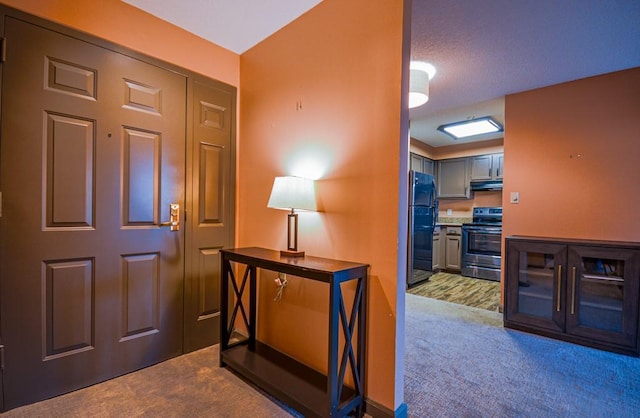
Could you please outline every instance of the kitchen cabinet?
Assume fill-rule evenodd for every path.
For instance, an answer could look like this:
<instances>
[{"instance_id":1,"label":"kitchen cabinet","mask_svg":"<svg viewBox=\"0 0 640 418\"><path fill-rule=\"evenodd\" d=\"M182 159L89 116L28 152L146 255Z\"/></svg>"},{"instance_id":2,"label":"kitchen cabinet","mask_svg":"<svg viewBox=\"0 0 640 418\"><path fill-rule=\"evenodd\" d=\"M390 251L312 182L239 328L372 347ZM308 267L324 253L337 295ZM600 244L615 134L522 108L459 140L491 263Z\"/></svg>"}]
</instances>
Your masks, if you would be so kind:
<instances>
[{"instance_id":1,"label":"kitchen cabinet","mask_svg":"<svg viewBox=\"0 0 640 418\"><path fill-rule=\"evenodd\" d=\"M434 175L435 171L435 165L434 161L430 159L414 153L410 153L410 170L429 174Z\"/></svg>"},{"instance_id":2,"label":"kitchen cabinet","mask_svg":"<svg viewBox=\"0 0 640 418\"><path fill-rule=\"evenodd\" d=\"M430 174L435 176L435 162L432 160L427 158L423 158L423 172L427 174Z\"/></svg>"},{"instance_id":3,"label":"kitchen cabinet","mask_svg":"<svg viewBox=\"0 0 640 418\"><path fill-rule=\"evenodd\" d=\"M461 226L446 226L445 247L445 270L461 271Z\"/></svg>"},{"instance_id":4,"label":"kitchen cabinet","mask_svg":"<svg viewBox=\"0 0 640 418\"><path fill-rule=\"evenodd\" d=\"M638 331L640 264L640 244L581 240L561 240L546 238L508 237L506 243L505 306L504 320L505 326L593 347L638 356L640 344Z\"/></svg>"},{"instance_id":5,"label":"kitchen cabinet","mask_svg":"<svg viewBox=\"0 0 640 418\"><path fill-rule=\"evenodd\" d=\"M444 245L445 242L444 233L441 226L436 226L434 230L433 241L432 266L432 270L435 271L443 270L445 267L444 256L445 252Z\"/></svg>"},{"instance_id":6,"label":"kitchen cabinet","mask_svg":"<svg viewBox=\"0 0 640 418\"><path fill-rule=\"evenodd\" d=\"M469 175L470 172L469 167L469 158L456 158L437 161L437 170L438 174L437 178L438 198L470 198Z\"/></svg>"},{"instance_id":7,"label":"kitchen cabinet","mask_svg":"<svg viewBox=\"0 0 640 418\"><path fill-rule=\"evenodd\" d=\"M504 153L497 153L495 154L489 154L470 157L470 180L498 180L503 178L503 171Z\"/></svg>"}]
</instances>

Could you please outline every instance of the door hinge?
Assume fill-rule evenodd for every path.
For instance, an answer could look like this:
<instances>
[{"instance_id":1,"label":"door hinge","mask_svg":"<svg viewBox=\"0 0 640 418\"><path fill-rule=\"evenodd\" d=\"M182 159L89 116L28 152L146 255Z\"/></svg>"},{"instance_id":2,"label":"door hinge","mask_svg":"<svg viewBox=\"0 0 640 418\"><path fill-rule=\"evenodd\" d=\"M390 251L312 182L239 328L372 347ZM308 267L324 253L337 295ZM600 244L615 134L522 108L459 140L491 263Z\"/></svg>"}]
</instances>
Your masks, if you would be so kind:
<instances>
[{"instance_id":1,"label":"door hinge","mask_svg":"<svg viewBox=\"0 0 640 418\"><path fill-rule=\"evenodd\" d=\"M4 370L5 368L5 354L4 345L0 345L0 370Z\"/></svg>"},{"instance_id":2,"label":"door hinge","mask_svg":"<svg viewBox=\"0 0 640 418\"><path fill-rule=\"evenodd\" d=\"M2 192L0 192L0 219L2 216Z\"/></svg>"},{"instance_id":3,"label":"door hinge","mask_svg":"<svg viewBox=\"0 0 640 418\"><path fill-rule=\"evenodd\" d=\"M0 62L3 63L6 61L6 39L7 38L3 37L1 38L0 39Z\"/></svg>"}]
</instances>

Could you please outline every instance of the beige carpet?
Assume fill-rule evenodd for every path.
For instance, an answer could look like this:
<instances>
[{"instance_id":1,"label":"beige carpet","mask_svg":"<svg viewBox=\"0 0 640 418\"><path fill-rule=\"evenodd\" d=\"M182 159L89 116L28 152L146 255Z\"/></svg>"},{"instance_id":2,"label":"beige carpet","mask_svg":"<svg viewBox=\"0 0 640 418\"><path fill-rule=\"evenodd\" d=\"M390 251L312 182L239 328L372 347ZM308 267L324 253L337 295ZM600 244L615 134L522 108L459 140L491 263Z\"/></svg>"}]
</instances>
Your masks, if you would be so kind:
<instances>
[{"instance_id":1,"label":"beige carpet","mask_svg":"<svg viewBox=\"0 0 640 418\"><path fill-rule=\"evenodd\" d=\"M0 415L3 418L30 417L90 417L94 418L109 417L284 417L295 416L227 370L218 367L218 344L109 381L48 400L14 409Z\"/></svg>"},{"instance_id":2,"label":"beige carpet","mask_svg":"<svg viewBox=\"0 0 640 418\"><path fill-rule=\"evenodd\" d=\"M407 293L478 308L498 312L500 308L500 282L471 278L455 274L439 272L432 275L427 282L424 282L408 290Z\"/></svg>"},{"instance_id":3,"label":"beige carpet","mask_svg":"<svg viewBox=\"0 0 640 418\"><path fill-rule=\"evenodd\" d=\"M409 418L451 418L455 417L480 418L488 417L507 418L640 418L640 359L577 345L505 328L500 313L406 294L405 361L405 397Z\"/></svg>"}]
</instances>

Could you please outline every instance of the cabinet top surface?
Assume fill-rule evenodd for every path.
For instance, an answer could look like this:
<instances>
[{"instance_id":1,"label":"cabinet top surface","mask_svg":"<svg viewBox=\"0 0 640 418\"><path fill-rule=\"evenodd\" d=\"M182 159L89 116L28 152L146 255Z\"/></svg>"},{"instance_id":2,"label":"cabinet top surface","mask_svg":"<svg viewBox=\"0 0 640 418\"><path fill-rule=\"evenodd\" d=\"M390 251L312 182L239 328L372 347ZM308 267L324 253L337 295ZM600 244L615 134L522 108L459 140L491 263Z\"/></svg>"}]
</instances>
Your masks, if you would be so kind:
<instances>
[{"instance_id":1,"label":"cabinet top surface","mask_svg":"<svg viewBox=\"0 0 640 418\"><path fill-rule=\"evenodd\" d=\"M506 240L515 241L530 241L550 243L555 243L575 245L611 246L630 247L640 249L640 242L620 241L595 240L589 239L565 238L542 237L532 236L527 236L514 235L506 237Z\"/></svg>"},{"instance_id":2,"label":"cabinet top surface","mask_svg":"<svg viewBox=\"0 0 640 418\"><path fill-rule=\"evenodd\" d=\"M233 260L238 258L249 259L269 264L273 264L273 266L285 266L303 270L307 270L328 273L334 273L351 270L369 268L368 264L322 258L313 256L293 257L281 255L279 251L264 248L254 247L245 248L223 249L221 252L228 255L228 258Z\"/></svg>"}]
</instances>

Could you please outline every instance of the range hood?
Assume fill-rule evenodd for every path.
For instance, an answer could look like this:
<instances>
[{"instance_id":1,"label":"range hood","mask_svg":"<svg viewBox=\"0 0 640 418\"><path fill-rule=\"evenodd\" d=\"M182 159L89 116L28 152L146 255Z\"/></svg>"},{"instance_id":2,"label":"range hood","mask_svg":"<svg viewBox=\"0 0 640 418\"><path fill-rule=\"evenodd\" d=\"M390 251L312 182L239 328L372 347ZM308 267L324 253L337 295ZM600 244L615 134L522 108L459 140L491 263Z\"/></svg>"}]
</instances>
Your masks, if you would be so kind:
<instances>
[{"instance_id":1,"label":"range hood","mask_svg":"<svg viewBox=\"0 0 640 418\"><path fill-rule=\"evenodd\" d=\"M503 183L502 180L488 180L484 181L471 181L470 186L472 191L501 191L503 187Z\"/></svg>"}]
</instances>

